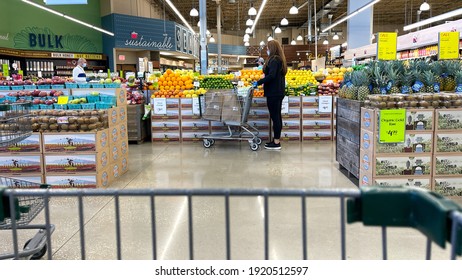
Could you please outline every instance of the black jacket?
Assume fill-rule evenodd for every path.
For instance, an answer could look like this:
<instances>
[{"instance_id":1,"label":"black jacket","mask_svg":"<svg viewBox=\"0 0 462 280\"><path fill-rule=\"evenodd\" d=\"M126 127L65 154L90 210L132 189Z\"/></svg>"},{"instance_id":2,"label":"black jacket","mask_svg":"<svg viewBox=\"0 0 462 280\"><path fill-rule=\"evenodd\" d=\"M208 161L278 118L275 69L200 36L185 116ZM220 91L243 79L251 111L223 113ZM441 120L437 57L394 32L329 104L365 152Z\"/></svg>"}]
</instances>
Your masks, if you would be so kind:
<instances>
[{"instance_id":1,"label":"black jacket","mask_svg":"<svg viewBox=\"0 0 462 280\"><path fill-rule=\"evenodd\" d=\"M264 67L264 71L265 77L257 82L258 85L264 84L264 94L266 97L279 96L284 96L285 92L285 75L283 74L282 61L279 57L273 57L267 62L267 66Z\"/></svg>"}]
</instances>

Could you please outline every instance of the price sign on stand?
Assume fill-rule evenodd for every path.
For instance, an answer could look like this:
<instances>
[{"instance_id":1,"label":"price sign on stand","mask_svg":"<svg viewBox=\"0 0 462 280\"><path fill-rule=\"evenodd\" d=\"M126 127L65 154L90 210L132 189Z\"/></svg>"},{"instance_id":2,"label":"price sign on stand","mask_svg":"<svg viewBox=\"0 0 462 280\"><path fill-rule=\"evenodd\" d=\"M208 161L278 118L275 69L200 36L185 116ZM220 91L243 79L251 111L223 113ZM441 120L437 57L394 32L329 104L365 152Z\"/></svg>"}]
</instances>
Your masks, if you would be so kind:
<instances>
[{"instance_id":1,"label":"price sign on stand","mask_svg":"<svg viewBox=\"0 0 462 280\"><path fill-rule=\"evenodd\" d=\"M156 115L163 115L167 114L167 111L166 98L154 98L152 103L153 105L153 113Z\"/></svg>"},{"instance_id":2,"label":"price sign on stand","mask_svg":"<svg viewBox=\"0 0 462 280\"><path fill-rule=\"evenodd\" d=\"M238 87L243 87L244 86L244 82L242 81L238 81Z\"/></svg>"},{"instance_id":3,"label":"price sign on stand","mask_svg":"<svg viewBox=\"0 0 462 280\"><path fill-rule=\"evenodd\" d=\"M443 60L459 59L459 44L460 32L440 32L439 34L438 55L438 59Z\"/></svg>"},{"instance_id":4,"label":"price sign on stand","mask_svg":"<svg viewBox=\"0 0 462 280\"><path fill-rule=\"evenodd\" d=\"M200 115L200 111L199 98L197 97L193 97L192 100L192 109L193 115Z\"/></svg>"},{"instance_id":5,"label":"price sign on stand","mask_svg":"<svg viewBox=\"0 0 462 280\"><path fill-rule=\"evenodd\" d=\"M406 109L397 109L395 110L380 110L379 119L379 143L404 143L405 139L405 129Z\"/></svg>"},{"instance_id":6,"label":"price sign on stand","mask_svg":"<svg viewBox=\"0 0 462 280\"><path fill-rule=\"evenodd\" d=\"M333 104L332 96L327 95L325 96L319 96L318 99L318 109L319 113L331 113L332 111L332 102Z\"/></svg>"},{"instance_id":7,"label":"price sign on stand","mask_svg":"<svg viewBox=\"0 0 462 280\"><path fill-rule=\"evenodd\" d=\"M8 64L3 64L2 67L3 75L4 77L8 77L9 75L9 69Z\"/></svg>"},{"instance_id":8,"label":"price sign on stand","mask_svg":"<svg viewBox=\"0 0 462 280\"><path fill-rule=\"evenodd\" d=\"M69 96L58 96L58 104L61 105L67 104L69 100Z\"/></svg>"},{"instance_id":9,"label":"price sign on stand","mask_svg":"<svg viewBox=\"0 0 462 280\"><path fill-rule=\"evenodd\" d=\"M199 88L200 86L200 82L198 81L194 81L193 85L195 86L193 87Z\"/></svg>"},{"instance_id":10,"label":"price sign on stand","mask_svg":"<svg viewBox=\"0 0 462 280\"><path fill-rule=\"evenodd\" d=\"M377 49L377 59L380 60L396 60L397 56L397 33L393 32L380 32L379 34L378 32Z\"/></svg>"},{"instance_id":11,"label":"price sign on stand","mask_svg":"<svg viewBox=\"0 0 462 280\"><path fill-rule=\"evenodd\" d=\"M288 96L285 96L282 102L281 113L284 114L288 114L289 112L289 103Z\"/></svg>"}]
</instances>

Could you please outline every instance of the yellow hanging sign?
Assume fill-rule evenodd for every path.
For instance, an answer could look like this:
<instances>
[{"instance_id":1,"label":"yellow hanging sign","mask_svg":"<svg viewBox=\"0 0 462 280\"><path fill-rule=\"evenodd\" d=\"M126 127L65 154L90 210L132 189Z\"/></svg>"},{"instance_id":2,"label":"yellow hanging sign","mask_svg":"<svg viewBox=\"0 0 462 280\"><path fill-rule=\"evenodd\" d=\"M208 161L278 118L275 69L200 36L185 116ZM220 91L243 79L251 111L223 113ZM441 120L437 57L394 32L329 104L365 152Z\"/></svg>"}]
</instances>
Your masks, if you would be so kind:
<instances>
[{"instance_id":1,"label":"yellow hanging sign","mask_svg":"<svg viewBox=\"0 0 462 280\"><path fill-rule=\"evenodd\" d=\"M440 32L439 34L438 55L438 59L440 60L444 60L459 59L459 48L460 32Z\"/></svg>"},{"instance_id":2,"label":"yellow hanging sign","mask_svg":"<svg viewBox=\"0 0 462 280\"><path fill-rule=\"evenodd\" d=\"M393 32L379 32L378 34L377 45L377 59L380 60L396 60L397 58L397 33Z\"/></svg>"}]
</instances>

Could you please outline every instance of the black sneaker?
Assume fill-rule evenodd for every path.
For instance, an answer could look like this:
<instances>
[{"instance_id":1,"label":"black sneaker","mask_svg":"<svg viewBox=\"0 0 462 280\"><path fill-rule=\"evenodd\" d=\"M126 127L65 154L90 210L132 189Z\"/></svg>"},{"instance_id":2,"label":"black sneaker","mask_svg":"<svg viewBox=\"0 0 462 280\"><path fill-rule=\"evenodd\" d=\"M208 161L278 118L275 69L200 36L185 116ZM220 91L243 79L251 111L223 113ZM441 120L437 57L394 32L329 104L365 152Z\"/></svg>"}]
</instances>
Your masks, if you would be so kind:
<instances>
[{"instance_id":1,"label":"black sneaker","mask_svg":"<svg viewBox=\"0 0 462 280\"><path fill-rule=\"evenodd\" d=\"M270 143L269 142L266 146L265 144L265 149L274 150L280 150L281 148L281 144L279 143L277 144L273 142Z\"/></svg>"},{"instance_id":2,"label":"black sneaker","mask_svg":"<svg viewBox=\"0 0 462 280\"><path fill-rule=\"evenodd\" d=\"M275 142L271 141L271 142L264 143L266 144L263 146L267 147L267 146L272 144Z\"/></svg>"}]
</instances>

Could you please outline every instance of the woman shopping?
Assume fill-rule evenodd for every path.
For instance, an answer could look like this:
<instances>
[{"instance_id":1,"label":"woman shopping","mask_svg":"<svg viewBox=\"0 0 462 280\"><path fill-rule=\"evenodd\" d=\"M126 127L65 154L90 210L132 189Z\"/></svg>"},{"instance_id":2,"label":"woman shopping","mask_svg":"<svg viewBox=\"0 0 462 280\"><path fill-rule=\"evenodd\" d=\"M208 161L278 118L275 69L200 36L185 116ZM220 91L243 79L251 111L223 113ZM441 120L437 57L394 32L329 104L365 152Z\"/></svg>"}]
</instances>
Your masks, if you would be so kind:
<instances>
[{"instance_id":1,"label":"woman shopping","mask_svg":"<svg viewBox=\"0 0 462 280\"><path fill-rule=\"evenodd\" d=\"M287 72L287 66L285 56L280 44L275 40L270 40L267 45L267 50L268 58L266 64L263 66L263 70L265 77L254 83L254 87L263 84L264 88L264 95L267 99L267 105L273 125L273 132L274 134L273 141L265 144L265 149L276 150L280 150L281 148L280 139L282 127L282 121L281 110L285 89L285 76Z\"/></svg>"}]
</instances>

